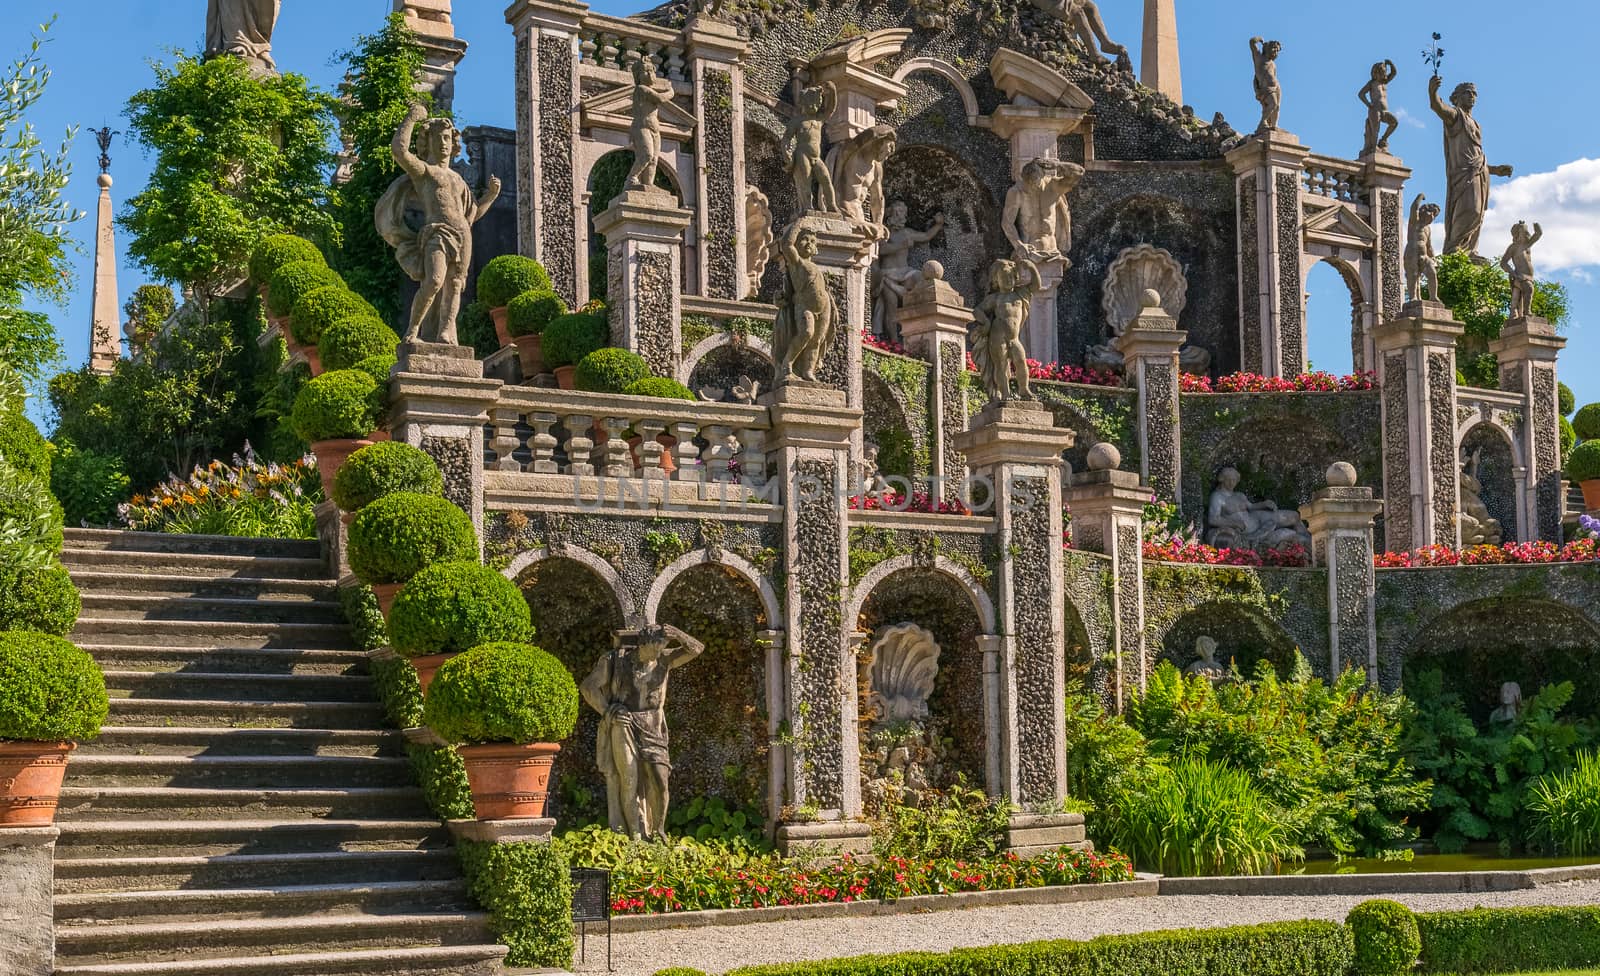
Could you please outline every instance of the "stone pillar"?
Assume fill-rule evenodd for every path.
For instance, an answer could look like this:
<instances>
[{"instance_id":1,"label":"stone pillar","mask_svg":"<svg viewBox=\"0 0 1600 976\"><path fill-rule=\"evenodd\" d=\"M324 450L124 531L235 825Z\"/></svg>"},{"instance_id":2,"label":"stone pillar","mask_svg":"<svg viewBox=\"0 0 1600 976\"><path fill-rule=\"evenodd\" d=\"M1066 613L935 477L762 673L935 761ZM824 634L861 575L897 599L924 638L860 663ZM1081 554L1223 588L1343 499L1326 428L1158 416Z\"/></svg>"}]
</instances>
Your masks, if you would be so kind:
<instances>
[{"instance_id":1,"label":"stone pillar","mask_svg":"<svg viewBox=\"0 0 1600 976\"><path fill-rule=\"evenodd\" d=\"M1143 295L1143 310L1116 341L1116 347L1125 359L1127 381L1138 390L1138 428L1141 453L1141 475L1157 496L1172 502L1181 502L1181 439L1179 435L1179 350L1187 340L1187 333L1177 328L1177 320L1167 315L1160 307L1160 295L1152 290Z\"/></svg>"},{"instance_id":2,"label":"stone pillar","mask_svg":"<svg viewBox=\"0 0 1600 976\"><path fill-rule=\"evenodd\" d=\"M733 24L697 15L686 25L686 56L694 85L696 127L694 145L698 186L695 236L701 243L694 291L710 298L737 300L743 296L747 269L745 242L744 70L742 62L749 49Z\"/></svg>"},{"instance_id":3,"label":"stone pillar","mask_svg":"<svg viewBox=\"0 0 1600 976\"><path fill-rule=\"evenodd\" d=\"M449 115L452 111L457 68L468 50L468 43L456 37L452 21L451 0L394 0L394 11L404 13L407 26L415 33L426 54L426 61L419 80L418 90L431 95L436 114Z\"/></svg>"},{"instance_id":4,"label":"stone pillar","mask_svg":"<svg viewBox=\"0 0 1600 976\"><path fill-rule=\"evenodd\" d=\"M1301 256L1303 235L1300 196L1305 161L1311 152L1293 135L1280 129L1252 137L1225 155L1236 176L1240 289L1241 369L1273 377L1293 377L1305 371L1307 362Z\"/></svg>"},{"instance_id":5,"label":"stone pillar","mask_svg":"<svg viewBox=\"0 0 1600 976\"><path fill-rule=\"evenodd\" d=\"M1153 89L1168 97L1174 104L1183 105L1183 97L1178 35L1174 0L1145 0L1140 82L1146 87Z\"/></svg>"},{"instance_id":6,"label":"stone pillar","mask_svg":"<svg viewBox=\"0 0 1600 976\"><path fill-rule=\"evenodd\" d=\"M94 372L104 375L112 372L121 355L121 311L119 303L113 208L110 191L113 181L107 172L98 177L99 194L97 211L89 366Z\"/></svg>"},{"instance_id":7,"label":"stone pillar","mask_svg":"<svg viewBox=\"0 0 1600 976\"><path fill-rule=\"evenodd\" d=\"M1112 685L1116 709L1123 709L1133 692L1146 688L1149 668L1144 636L1145 624L1142 545L1143 511L1150 492L1135 473L1116 470L1122 459L1116 448L1107 442L1091 449L1088 472L1074 474L1065 498L1072 517L1073 547L1110 556L1113 635L1110 643L1117 662Z\"/></svg>"},{"instance_id":8,"label":"stone pillar","mask_svg":"<svg viewBox=\"0 0 1600 976\"><path fill-rule=\"evenodd\" d=\"M1557 359L1567 340L1556 335L1553 326L1543 318L1533 317L1506 322L1499 338L1489 344L1500 365L1500 390L1522 394L1525 402L1521 442L1529 446L1525 461L1527 489L1519 493L1518 520L1521 541L1545 540L1560 543L1563 539L1564 501L1560 458Z\"/></svg>"},{"instance_id":9,"label":"stone pillar","mask_svg":"<svg viewBox=\"0 0 1600 976\"><path fill-rule=\"evenodd\" d=\"M680 207L670 193L652 188L625 192L595 219L595 230L606 239L608 250L608 293L613 344L641 354L657 376L675 377L681 354L682 237L694 214Z\"/></svg>"},{"instance_id":10,"label":"stone pillar","mask_svg":"<svg viewBox=\"0 0 1600 976\"><path fill-rule=\"evenodd\" d=\"M49 826L0 829L0 976L50 976L54 971L53 860L59 829Z\"/></svg>"},{"instance_id":11,"label":"stone pillar","mask_svg":"<svg viewBox=\"0 0 1600 976\"><path fill-rule=\"evenodd\" d=\"M1429 544L1456 546L1459 541L1459 462L1456 449L1456 393L1455 344L1464 331L1447 307L1429 302L1407 303L1400 318L1378 324L1373 333L1382 390L1382 420L1386 548L1395 551L1415 550Z\"/></svg>"},{"instance_id":12,"label":"stone pillar","mask_svg":"<svg viewBox=\"0 0 1600 976\"><path fill-rule=\"evenodd\" d=\"M389 429L393 440L420 448L437 462L444 477L444 496L471 516L481 541L483 532L484 430L502 381L483 378L483 367L468 346L404 341L400 346L398 363L390 384Z\"/></svg>"},{"instance_id":13,"label":"stone pillar","mask_svg":"<svg viewBox=\"0 0 1600 976\"><path fill-rule=\"evenodd\" d=\"M1377 371L1377 354L1371 331L1372 325L1400 317L1404 302L1404 250L1407 222L1404 200L1405 185L1412 172L1398 158L1379 152L1362 157L1364 187L1371 214L1371 223L1377 234L1377 247L1373 272L1374 292L1368 303L1372 313L1367 333L1353 346L1354 368L1358 371Z\"/></svg>"},{"instance_id":14,"label":"stone pillar","mask_svg":"<svg viewBox=\"0 0 1600 976\"><path fill-rule=\"evenodd\" d=\"M518 244L520 253L540 261L550 274L553 289L570 305L579 305L579 283L586 280L587 253L582 245L587 233L587 214L575 172L578 144L577 109L580 92L578 77L578 33L589 6L564 0L516 0L505 15L515 34L515 89L517 130Z\"/></svg>"},{"instance_id":15,"label":"stone pillar","mask_svg":"<svg viewBox=\"0 0 1600 976\"><path fill-rule=\"evenodd\" d=\"M968 416L966 354L968 329L973 317L960 294L944 280L944 268L936 261L925 263L922 281L909 292L898 316L905 348L932 364L929 402L932 439L929 475L941 497L949 500L958 494L966 472L965 459L954 443L966 429Z\"/></svg>"},{"instance_id":16,"label":"stone pillar","mask_svg":"<svg viewBox=\"0 0 1600 976\"><path fill-rule=\"evenodd\" d=\"M1327 471L1328 486L1314 494L1312 501L1300 508L1301 517L1308 522L1313 541L1314 564L1327 570L1330 644L1329 678L1336 678L1347 666L1363 667L1372 683L1377 684L1377 655L1373 521L1384 505L1375 499L1371 487L1356 487L1357 473L1353 465L1339 461Z\"/></svg>"},{"instance_id":17,"label":"stone pillar","mask_svg":"<svg viewBox=\"0 0 1600 976\"><path fill-rule=\"evenodd\" d=\"M955 442L975 474L990 481L1001 556L996 579L1000 662L998 668L998 794L1010 798L1026 812L1037 812L1066 798L1064 694L1065 690L1064 582L1062 490L1063 452L1074 444L1073 432L1054 426L1049 409L1031 400L989 404Z\"/></svg>"}]
</instances>

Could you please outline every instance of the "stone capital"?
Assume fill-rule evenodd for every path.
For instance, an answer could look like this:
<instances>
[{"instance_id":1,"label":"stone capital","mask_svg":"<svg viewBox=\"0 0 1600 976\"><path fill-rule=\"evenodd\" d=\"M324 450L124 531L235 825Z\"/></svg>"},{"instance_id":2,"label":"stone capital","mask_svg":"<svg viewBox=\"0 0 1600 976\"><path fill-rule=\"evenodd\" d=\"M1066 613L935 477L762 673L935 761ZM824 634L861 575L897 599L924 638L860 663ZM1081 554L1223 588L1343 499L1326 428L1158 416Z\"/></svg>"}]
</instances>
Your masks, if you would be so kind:
<instances>
[{"instance_id":1,"label":"stone capital","mask_svg":"<svg viewBox=\"0 0 1600 976\"><path fill-rule=\"evenodd\" d=\"M846 392L817 384L790 380L759 399L759 403L769 409L772 420L771 445L774 450L794 448L848 449L852 435L860 427L862 411L847 406Z\"/></svg>"},{"instance_id":2,"label":"stone capital","mask_svg":"<svg viewBox=\"0 0 1600 976\"><path fill-rule=\"evenodd\" d=\"M1404 164L1398 157L1379 151L1361 157L1359 161L1363 168L1363 178L1367 187L1374 189L1401 190L1412 175L1412 170Z\"/></svg>"},{"instance_id":3,"label":"stone capital","mask_svg":"<svg viewBox=\"0 0 1600 976\"><path fill-rule=\"evenodd\" d=\"M817 237L818 248L814 260L821 267L839 270L865 270L870 263L871 242L851 221L841 215L811 210L797 218L803 229L808 230ZM780 233L780 241L784 235Z\"/></svg>"},{"instance_id":4,"label":"stone capital","mask_svg":"<svg viewBox=\"0 0 1600 976\"><path fill-rule=\"evenodd\" d=\"M1567 339L1557 335L1553 326L1545 319L1538 316L1511 320L1504 324L1499 338L1489 341L1489 350L1503 363L1526 361L1554 363L1567 343Z\"/></svg>"},{"instance_id":5,"label":"stone capital","mask_svg":"<svg viewBox=\"0 0 1600 976\"><path fill-rule=\"evenodd\" d=\"M683 233L693 218L692 212L678 206L675 198L665 191L652 188L630 190L617 197L610 206L595 217L595 229L611 244L624 240L651 242L663 244L681 244Z\"/></svg>"},{"instance_id":6,"label":"stone capital","mask_svg":"<svg viewBox=\"0 0 1600 976\"><path fill-rule=\"evenodd\" d=\"M496 401L503 384L501 380L408 372L396 372L391 379L390 403L390 428L395 429L407 425L480 425L488 420L488 410Z\"/></svg>"},{"instance_id":7,"label":"stone capital","mask_svg":"<svg viewBox=\"0 0 1600 976\"><path fill-rule=\"evenodd\" d=\"M1073 473L1062 493L1075 521L1089 519L1106 519L1119 515L1140 517L1151 496L1150 489L1135 472L1118 470L1102 470Z\"/></svg>"},{"instance_id":8,"label":"stone capital","mask_svg":"<svg viewBox=\"0 0 1600 976\"><path fill-rule=\"evenodd\" d=\"M1224 155L1236 174L1243 175L1261 169L1301 169L1312 150L1302 144L1295 135L1283 130L1271 130L1267 133L1254 135Z\"/></svg>"},{"instance_id":9,"label":"stone capital","mask_svg":"<svg viewBox=\"0 0 1600 976\"><path fill-rule=\"evenodd\" d=\"M1146 316L1142 316L1115 341L1115 348L1129 361L1140 359L1171 359L1177 357L1181 348L1187 341L1187 333L1173 328L1152 328ZM1175 326L1175 320L1165 319Z\"/></svg>"},{"instance_id":10,"label":"stone capital","mask_svg":"<svg viewBox=\"0 0 1600 976\"><path fill-rule=\"evenodd\" d=\"M1453 348L1457 339L1466 332L1447 307L1433 302L1412 302L1405 305L1400 317L1381 322L1372 328L1371 335L1376 348L1379 353L1415 346Z\"/></svg>"},{"instance_id":11,"label":"stone capital","mask_svg":"<svg viewBox=\"0 0 1600 976\"><path fill-rule=\"evenodd\" d=\"M943 280L934 280L918 286L907 296L910 301L899 310L898 318L904 346L931 359L937 355L938 342L945 341L957 342L965 349L969 327L973 319L973 314L959 294Z\"/></svg>"},{"instance_id":12,"label":"stone capital","mask_svg":"<svg viewBox=\"0 0 1600 976\"><path fill-rule=\"evenodd\" d=\"M571 33L578 30L590 9L588 4L566 0L517 0L506 9L505 16L506 22L519 30L531 27L562 32Z\"/></svg>"},{"instance_id":13,"label":"stone capital","mask_svg":"<svg viewBox=\"0 0 1600 976\"><path fill-rule=\"evenodd\" d=\"M1064 464L1061 454L1075 444L1076 432L1055 426L1050 410L1035 401L1009 401L1004 403L990 403L971 422L970 428L954 438L954 446L966 456L969 466L975 469L986 469L1005 464L1017 464L1041 466L1059 466Z\"/></svg>"},{"instance_id":14,"label":"stone capital","mask_svg":"<svg viewBox=\"0 0 1600 976\"><path fill-rule=\"evenodd\" d=\"M1372 529L1374 519L1384 508L1383 502L1376 499L1370 487L1329 487L1317 491L1310 502L1300 507L1299 511L1315 539L1338 533L1368 532Z\"/></svg>"},{"instance_id":15,"label":"stone capital","mask_svg":"<svg viewBox=\"0 0 1600 976\"><path fill-rule=\"evenodd\" d=\"M684 29L685 56L688 61L702 60L733 64L741 62L749 50L749 42L740 35L735 24L697 14L690 17Z\"/></svg>"},{"instance_id":16,"label":"stone capital","mask_svg":"<svg viewBox=\"0 0 1600 976\"><path fill-rule=\"evenodd\" d=\"M1002 138L1010 139L1018 133L1031 132L1041 132L1056 136L1067 135L1078 131L1087 115L1086 111L1073 107L1053 107L1007 104L1002 104L995 109L989 118L991 131Z\"/></svg>"}]
</instances>

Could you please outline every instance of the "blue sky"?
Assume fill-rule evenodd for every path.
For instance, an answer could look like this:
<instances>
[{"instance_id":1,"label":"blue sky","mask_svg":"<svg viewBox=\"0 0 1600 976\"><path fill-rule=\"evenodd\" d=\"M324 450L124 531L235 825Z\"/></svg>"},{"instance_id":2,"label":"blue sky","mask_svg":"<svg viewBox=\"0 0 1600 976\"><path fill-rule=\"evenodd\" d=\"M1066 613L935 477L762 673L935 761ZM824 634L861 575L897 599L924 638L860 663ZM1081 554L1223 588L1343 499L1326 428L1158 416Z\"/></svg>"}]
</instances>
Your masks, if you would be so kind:
<instances>
[{"instance_id":1,"label":"blue sky","mask_svg":"<svg viewBox=\"0 0 1600 976\"><path fill-rule=\"evenodd\" d=\"M1428 110L1422 51L1434 30L1444 33L1446 83L1475 80L1490 162L1514 164L1518 178L1498 181L1483 250L1497 255L1516 219L1540 220L1547 237L1535 254L1542 274L1568 284L1574 312L1561 372L1582 403L1600 400L1600 130L1600 75L1593 68L1600 37L1600 9L1566 0L1521 0L1516 5L1479 0L1346 0L1336 5L1278 0L1177 0L1186 99L1204 119L1220 109L1242 131L1256 122L1247 39L1253 34L1282 39L1283 125L1318 152L1349 158L1359 150L1365 112L1355 97L1376 59L1392 58L1402 71L1390 94L1403 123L1391 146L1415 171L1409 190L1444 199L1440 126ZM59 13L45 55L56 76L33 121L49 142L71 125L122 127L121 110L128 96L151 81L148 60L202 43L205 4L198 0L7 0L0 8L0 59L18 57L33 26ZM360 33L372 30L391 7L391 0L285 0L274 48L279 65L330 89L343 74L335 58ZM457 33L472 45L458 82L456 114L466 124L513 125L511 35L503 19L504 0L456 0ZM1318 367L1343 371L1349 367L1348 300L1333 270L1321 267L1311 279L1311 357ZM64 338L70 366L87 358L93 224L87 219L76 224L78 280L70 305L48 310ZM69 195L79 209L92 213L96 200L94 139L83 134L74 148L75 172ZM1109 30L1138 54L1143 4L1139 0L1100 0ZM120 140L113 150L118 205L143 186L149 167L136 148ZM124 260L120 280L123 297L147 279ZM638 7L604 1L595 8L623 16Z\"/></svg>"}]
</instances>

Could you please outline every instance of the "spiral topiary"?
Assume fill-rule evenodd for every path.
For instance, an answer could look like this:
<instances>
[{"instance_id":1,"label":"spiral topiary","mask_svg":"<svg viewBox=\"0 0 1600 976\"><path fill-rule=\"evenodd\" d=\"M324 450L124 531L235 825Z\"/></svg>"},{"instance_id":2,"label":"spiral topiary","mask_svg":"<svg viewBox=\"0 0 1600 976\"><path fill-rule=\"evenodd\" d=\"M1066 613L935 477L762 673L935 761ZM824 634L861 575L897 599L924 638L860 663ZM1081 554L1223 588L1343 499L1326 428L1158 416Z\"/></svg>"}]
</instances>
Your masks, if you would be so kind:
<instances>
[{"instance_id":1,"label":"spiral topiary","mask_svg":"<svg viewBox=\"0 0 1600 976\"><path fill-rule=\"evenodd\" d=\"M287 264L299 262L326 264L325 259L319 248L310 241L298 236L285 234L267 236L256 248L249 261L248 269L251 280L258 285L268 283L275 274Z\"/></svg>"},{"instance_id":2,"label":"spiral topiary","mask_svg":"<svg viewBox=\"0 0 1600 976\"><path fill-rule=\"evenodd\" d=\"M513 336L541 334L549 324L557 318L568 313L568 307L561 297L549 289L526 291L512 300L507 307L507 330Z\"/></svg>"},{"instance_id":3,"label":"spiral topiary","mask_svg":"<svg viewBox=\"0 0 1600 976\"><path fill-rule=\"evenodd\" d=\"M394 356L400 340L396 333L375 316L358 315L337 320L322 333L318 346L319 354L323 367L328 370L353 369L365 360L374 356Z\"/></svg>"},{"instance_id":4,"label":"spiral topiary","mask_svg":"<svg viewBox=\"0 0 1600 976\"><path fill-rule=\"evenodd\" d=\"M325 331L336 323L346 319L365 318L380 319L380 315L370 303L349 289L342 282L303 293L290 313L289 326L295 340L305 346L318 346Z\"/></svg>"},{"instance_id":5,"label":"spiral topiary","mask_svg":"<svg viewBox=\"0 0 1600 976\"><path fill-rule=\"evenodd\" d=\"M343 285L343 280L338 274L319 261L295 261L282 266L270 279L267 303L268 310L273 316L286 317L290 315L298 302L304 295L321 288Z\"/></svg>"},{"instance_id":6,"label":"spiral topiary","mask_svg":"<svg viewBox=\"0 0 1600 976\"><path fill-rule=\"evenodd\" d=\"M58 564L0 572L0 631L21 630L64 636L72 630L81 611L81 597L67 570Z\"/></svg>"},{"instance_id":7,"label":"spiral topiary","mask_svg":"<svg viewBox=\"0 0 1600 976\"><path fill-rule=\"evenodd\" d=\"M545 269L536 260L518 255L502 255L491 260L481 271L477 280L477 297L489 308L508 307L512 299L530 290L551 290L551 280Z\"/></svg>"},{"instance_id":8,"label":"spiral topiary","mask_svg":"<svg viewBox=\"0 0 1600 976\"><path fill-rule=\"evenodd\" d=\"M696 401L696 395L681 383L672 378L651 376L630 383L622 392L626 395Z\"/></svg>"},{"instance_id":9,"label":"spiral topiary","mask_svg":"<svg viewBox=\"0 0 1600 976\"><path fill-rule=\"evenodd\" d=\"M53 449L30 420L19 412L7 414L0 412L0 460L22 472L48 482L51 474Z\"/></svg>"},{"instance_id":10,"label":"spiral topiary","mask_svg":"<svg viewBox=\"0 0 1600 976\"><path fill-rule=\"evenodd\" d=\"M516 585L496 570L473 561L433 563L413 576L396 599L387 622L392 648L406 658L458 653L486 643L530 641L533 633L529 605Z\"/></svg>"},{"instance_id":11,"label":"spiral topiary","mask_svg":"<svg viewBox=\"0 0 1600 976\"><path fill-rule=\"evenodd\" d=\"M392 441L372 444L353 453L337 471L333 486L333 499L345 512L356 512L380 498L400 492L443 497L442 476L436 462L422 450L407 444Z\"/></svg>"},{"instance_id":12,"label":"spiral topiary","mask_svg":"<svg viewBox=\"0 0 1600 976\"><path fill-rule=\"evenodd\" d=\"M609 321L603 316L579 312L559 316L548 325L542 334L541 353L546 365L551 368L575 365L591 353L603 348L610 340Z\"/></svg>"},{"instance_id":13,"label":"spiral topiary","mask_svg":"<svg viewBox=\"0 0 1600 976\"><path fill-rule=\"evenodd\" d=\"M617 394L623 392L629 385L652 376L649 365L641 356L629 350L618 348L601 348L584 357L577 365L574 377L575 388L582 391Z\"/></svg>"},{"instance_id":14,"label":"spiral topiary","mask_svg":"<svg viewBox=\"0 0 1600 976\"><path fill-rule=\"evenodd\" d=\"M108 699L103 674L91 656L59 636L27 631L0 632L0 740L42 741L89 740L98 736L108 714Z\"/></svg>"},{"instance_id":15,"label":"spiral topiary","mask_svg":"<svg viewBox=\"0 0 1600 976\"><path fill-rule=\"evenodd\" d=\"M380 498L362 508L351 522L348 535L348 556L351 570L367 584L403 583L428 566L438 562L473 560L478 557L478 540L470 517L456 505L440 497L409 492L398 492Z\"/></svg>"},{"instance_id":16,"label":"spiral topiary","mask_svg":"<svg viewBox=\"0 0 1600 976\"><path fill-rule=\"evenodd\" d=\"M1422 951L1421 937L1416 919L1410 909L1394 901L1376 899L1363 902L1349 912L1346 923L1352 931L1355 943L1355 960L1352 972L1357 976L1401 976L1412 971Z\"/></svg>"},{"instance_id":17,"label":"spiral topiary","mask_svg":"<svg viewBox=\"0 0 1600 976\"><path fill-rule=\"evenodd\" d=\"M1566 473L1570 481L1580 484L1586 482L1600 480L1600 440L1589 440L1579 444L1572 452L1567 462Z\"/></svg>"},{"instance_id":18,"label":"spiral topiary","mask_svg":"<svg viewBox=\"0 0 1600 976\"><path fill-rule=\"evenodd\" d=\"M381 407L379 389L373 378L365 372L351 369L328 372L310 380L296 396L291 415L291 423L298 437L310 443L341 439L364 438L379 426Z\"/></svg>"},{"instance_id":19,"label":"spiral topiary","mask_svg":"<svg viewBox=\"0 0 1600 976\"><path fill-rule=\"evenodd\" d=\"M1578 410L1572 419L1573 426L1578 437L1583 441L1600 440L1600 403L1591 403Z\"/></svg>"},{"instance_id":20,"label":"spiral topiary","mask_svg":"<svg viewBox=\"0 0 1600 976\"><path fill-rule=\"evenodd\" d=\"M495 643L476 647L451 659L440 668L424 702L424 723L447 741L462 743L508 742L518 744L561 742L572 735L578 714L578 689L570 672L557 658L540 648L520 643Z\"/></svg>"}]
</instances>

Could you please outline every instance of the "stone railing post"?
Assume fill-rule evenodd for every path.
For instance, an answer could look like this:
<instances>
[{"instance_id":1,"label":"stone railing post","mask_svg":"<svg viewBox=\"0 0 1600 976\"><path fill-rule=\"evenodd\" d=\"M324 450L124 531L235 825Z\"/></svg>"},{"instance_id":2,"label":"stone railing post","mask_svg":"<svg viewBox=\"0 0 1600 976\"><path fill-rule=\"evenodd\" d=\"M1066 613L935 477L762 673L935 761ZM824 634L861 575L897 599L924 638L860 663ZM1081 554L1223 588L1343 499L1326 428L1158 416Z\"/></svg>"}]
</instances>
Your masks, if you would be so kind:
<instances>
[{"instance_id":1,"label":"stone railing post","mask_svg":"<svg viewBox=\"0 0 1600 976\"><path fill-rule=\"evenodd\" d=\"M1455 344L1464 331L1447 307L1429 302L1407 303L1401 317L1380 323L1373 331L1382 391L1385 526L1387 550L1415 550L1430 544L1457 546L1459 541L1459 464L1456 448L1456 387Z\"/></svg>"},{"instance_id":2,"label":"stone railing post","mask_svg":"<svg viewBox=\"0 0 1600 976\"><path fill-rule=\"evenodd\" d=\"M1110 643L1117 662L1112 684L1116 709L1121 710L1135 691L1143 691L1148 680L1149 658L1145 644L1145 625L1143 559L1143 511L1151 493L1136 473L1117 470L1121 452L1106 442L1090 449L1088 472L1074 473L1066 495L1075 549L1102 553L1111 559L1113 637Z\"/></svg>"},{"instance_id":3,"label":"stone railing post","mask_svg":"<svg viewBox=\"0 0 1600 976\"><path fill-rule=\"evenodd\" d=\"M658 376L675 377L681 356L682 236L694 216L667 193L653 188L625 192L595 218L595 230L606 239L608 254L608 290L612 343L640 354Z\"/></svg>"},{"instance_id":4,"label":"stone railing post","mask_svg":"<svg viewBox=\"0 0 1600 976\"><path fill-rule=\"evenodd\" d=\"M1371 487L1356 487L1357 473L1353 465L1339 461L1327 471L1328 486L1314 494L1312 501L1300 508L1301 517L1307 521L1313 540L1314 565L1327 569L1328 578L1330 652L1329 678L1336 678L1346 666L1363 667L1372 683L1378 681L1375 602L1374 519L1384 505L1375 499Z\"/></svg>"},{"instance_id":5,"label":"stone railing post","mask_svg":"<svg viewBox=\"0 0 1600 976\"><path fill-rule=\"evenodd\" d=\"M0 960L0 972L8 976L51 976L55 971L54 915L53 910L54 855L59 829L53 826L41 827L17 827L0 830L0 950L6 953Z\"/></svg>"},{"instance_id":6,"label":"stone railing post","mask_svg":"<svg viewBox=\"0 0 1600 976\"><path fill-rule=\"evenodd\" d=\"M1532 317L1506 322L1499 338L1490 342L1490 350L1498 357L1501 390L1521 394L1526 405L1522 422L1522 442L1528 445L1526 488L1518 502L1518 524L1523 541L1543 540L1562 542L1565 501L1563 497L1559 433L1560 418L1556 361L1567 340L1556 335L1553 327L1544 318Z\"/></svg>"},{"instance_id":7,"label":"stone railing post","mask_svg":"<svg viewBox=\"0 0 1600 976\"><path fill-rule=\"evenodd\" d=\"M483 432L502 382L482 377L482 364L467 346L404 341L399 348L399 360L390 384L390 433L393 440L416 446L434 459L444 476L444 496L470 515L481 541L483 530L483 497L485 454Z\"/></svg>"},{"instance_id":8,"label":"stone railing post","mask_svg":"<svg viewBox=\"0 0 1600 976\"><path fill-rule=\"evenodd\" d=\"M745 236L744 70L742 63L749 47L734 25L700 15L691 18L685 30L686 54L694 84L696 178L698 185L695 234L701 243L694 291L711 298L734 300L743 298L747 279Z\"/></svg>"},{"instance_id":9,"label":"stone railing post","mask_svg":"<svg viewBox=\"0 0 1600 976\"><path fill-rule=\"evenodd\" d=\"M968 331L973 315L961 296L944 278L944 268L933 260L924 265L921 282L911 289L898 315L905 348L932 364L929 400L932 439L929 478L938 489L931 493L948 500L958 495L966 470L965 459L954 443L966 429L968 416L966 354Z\"/></svg>"},{"instance_id":10,"label":"stone railing post","mask_svg":"<svg viewBox=\"0 0 1600 976\"><path fill-rule=\"evenodd\" d=\"M1305 371L1307 361L1304 313L1304 284L1301 269L1303 223L1300 196L1305 162L1311 151L1293 135L1280 129L1251 137L1225 155L1235 174L1239 226L1238 259L1240 282L1241 369L1273 377L1293 377Z\"/></svg>"},{"instance_id":11,"label":"stone railing post","mask_svg":"<svg viewBox=\"0 0 1600 976\"><path fill-rule=\"evenodd\" d=\"M1160 306L1161 295L1152 290L1145 293L1141 312L1116 341L1116 347L1125 359L1127 380L1138 390L1138 427L1141 475L1158 497L1174 502L1181 502L1182 471L1179 426L1179 350L1187 340L1187 333L1178 329L1176 319L1168 316Z\"/></svg>"},{"instance_id":12,"label":"stone railing post","mask_svg":"<svg viewBox=\"0 0 1600 976\"><path fill-rule=\"evenodd\" d=\"M1395 318L1402 314L1405 294L1403 252L1407 230L1404 203L1405 184L1413 173L1397 158L1381 151L1361 158L1364 169L1362 178L1368 203L1372 214L1372 225L1377 234L1374 294L1368 301L1369 319L1365 333L1354 345L1354 368L1359 371L1376 371L1377 353L1370 329L1378 323Z\"/></svg>"}]
</instances>

